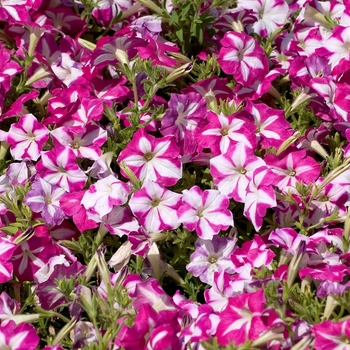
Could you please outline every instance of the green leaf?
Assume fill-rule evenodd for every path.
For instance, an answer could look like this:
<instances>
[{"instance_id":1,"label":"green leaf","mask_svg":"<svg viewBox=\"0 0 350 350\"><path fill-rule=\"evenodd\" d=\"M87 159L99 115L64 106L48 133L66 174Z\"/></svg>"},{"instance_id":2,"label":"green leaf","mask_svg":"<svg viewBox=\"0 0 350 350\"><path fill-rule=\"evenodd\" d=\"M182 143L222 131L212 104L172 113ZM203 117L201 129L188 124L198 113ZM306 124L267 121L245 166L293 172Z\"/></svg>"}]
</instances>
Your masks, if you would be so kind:
<instances>
[{"instance_id":1,"label":"green leaf","mask_svg":"<svg viewBox=\"0 0 350 350\"><path fill-rule=\"evenodd\" d=\"M10 234L16 234L18 230L18 227L15 227L15 226L11 224L11 225L3 227L0 229L3 231Z\"/></svg>"},{"instance_id":2,"label":"green leaf","mask_svg":"<svg viewBox=\"0 0 350 350\"><path fill-rule=\"evenodd\" d=\"M180 29L175 32L176 34L176 35L181 42L184 40L183 35L183 29Z\"/></svg>"}]
</instances>

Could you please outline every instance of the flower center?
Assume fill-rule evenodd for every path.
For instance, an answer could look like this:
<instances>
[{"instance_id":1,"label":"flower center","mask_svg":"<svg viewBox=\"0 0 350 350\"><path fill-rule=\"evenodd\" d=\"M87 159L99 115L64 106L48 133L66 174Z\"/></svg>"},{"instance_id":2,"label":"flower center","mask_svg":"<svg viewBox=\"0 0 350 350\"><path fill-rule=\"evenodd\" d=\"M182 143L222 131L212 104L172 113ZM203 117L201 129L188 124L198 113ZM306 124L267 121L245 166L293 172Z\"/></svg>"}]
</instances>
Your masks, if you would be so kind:
<instances>
[{"instance_id":1,"label":"flower center","mask_svg":"<svg viewBox=\"0 0 350 350\"><path fill-rule=\"evenodd\" d=\"M289 172L289 176L295 176L296 175L296 171L294 169Z\"/></svg>"},{"instance_id":2,"label":"flower center","mask_svg":"<svg viewBox=\"0 0 350 350\"><path fill-rule=\"evenodd\" d=\"M197 216L199 217L203 217L203 213L204 209L202 208L198 208L197 212Z\"/></svg>"},{"instance_id":3,"label":"flower center","mask_svg":"<svg viewBox=\"0 0 350 350\"><path fill-rule=\"evenodd\" d=\"M221 131L221 135L223 136L227 136L228 134L228 129L226 128L222 128Z\"/></svg>"},{"instance_id":4,"label":"flower center","mask_svg":"<svg viewBox=\"0 0 350 350\"><path fill-rule=\"evenodd\" d=\"M243 168L241 168L240 171L241 174L245 175L247 172L247 170Z\"/></svg>"},{"instance_id":5,"label":"flower center","mask_svg":"<svg viewBox=\"0 0 350 350\"><path fill-rule=\"evenodd\" d=\"M213 264L217 262L218 258L214 256L210 256L208 260L210 264Z\"/></svg>"},{"instance_id":6,"label":"flower center","mask_svg":"<svg viewBox=\"0 0 350 350\"><path fill-rule=\"evenodd\" d=\"M341 335L339 340L346 344L350 344L350 339L345 335Z\"/></svg>"},{"instance_id":7,"label":"flower center","mask_svg":"<svg viewBox=\"0 0 350 350\"><path fill-rule=\"evenodd\" d=\"M146 152L148 153L144 154L144 158L147 162L153 159L153 153L151 152Z\"/></svg>"},{"instance_id":8,"label":"flower center","mask_svg":"<svg viewBox=\"0 0 350 350\"><path fill-rule=\"evenodd\" d=\"M237 56L239 60L243 60L244 56L244 51L243 50L239 50L237 54Z\"/></svg>"},{"instance_id":9,"label":"flower center","mask_svg":"<svg viewBox=\"0 0 350 350\"><path fill-rule=\"evenodd\" d=\"M329 201L329 197L325 195L323 195L319 197L319 201L324 202L325 202Z\"/></svg>"},{"instance_id":10,"label":"flower center","mask_svg":"<svg viewBox=\"0 0 350 350\"><path fill-rule=\"evenodd\" d=\"M79 149L80 148L80 144L76 141L72 144L72 147L75 149Z\"/></svg>"},{"instance_id":11,"label":"flower center","mask_svg":"<svg viewBox=\"0 0 350 350\"><path fill-rule=\"evenodd\" d=\"M154 207L158 206L161 201L161 200L157 198L153 198L155 199L152 199L151 203L150 203L152 207Z\"/></svg>"}]
</instances>

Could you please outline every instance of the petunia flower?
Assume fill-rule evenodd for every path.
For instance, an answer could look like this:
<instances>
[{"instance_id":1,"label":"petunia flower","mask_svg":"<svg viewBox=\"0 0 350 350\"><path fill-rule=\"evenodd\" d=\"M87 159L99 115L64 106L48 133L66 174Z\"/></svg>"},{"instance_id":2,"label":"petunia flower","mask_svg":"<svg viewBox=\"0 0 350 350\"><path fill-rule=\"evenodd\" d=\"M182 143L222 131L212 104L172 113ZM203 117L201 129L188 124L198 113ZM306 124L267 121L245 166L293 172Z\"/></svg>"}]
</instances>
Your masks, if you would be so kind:
<instances>
[{"instance_id":1,"label":"petunia flower","mask_svg":"<svg viewBox=\"0 0 350 350\"><path fill-rule=\"evenodd\" d=\"M182 165L180 159L180 152L173 136L166 136L162 138L156 138L153 136L146 133L143 129L139 129L134 135L133 138L126 148L121 152L118 158L118 162L124 161L127 165L141 181L151 180L165 186L172 186L182 177ZM123 172L122 170L123 175L128 176Z\"/></svg>"},{"instance_id":2,"label":"petunia flower","mask_svg":"<svg viewBox=\"0 0 350 350\"><path fill-rule=\"evenodd\" d=\"M49 135L49 130L45 126L38 122L36 118L31 114L26 114L21 116L18 122L11 125L10 129L7 135L6 141L11 145L10 150L11 154L15 160L22 160L26 158L36 161L40 156L41 151L43 146L48 139Z\"/></svg>"},{"instance_id":3,"label":"petunia flower","mask_svg":"<svg viewBox=\"0 0 350 350\"><path fill-rule=\"evenodd\" d=\"M29 206L32 211L36 213L40 213L46 223L52 226L56 226L61 224L66 216L63 210L61 209L59 200L66 192L61 187L53 185L39 177L37 177L32 185L31 190L27 194L24 199L24 203Z\"/></svg>"},{"instance_id":4,"label":"petunia flower","mask_svg":"<svg viewBox=\"0 0 350 350\"><path fill-rule=\"evenodd\" d=\"M183 201L178 211L178 215L180 222L182 222L185 227L191 231L195 230L199 237L203 239L212 239L214 235L218 234L220 230L226 230L229 226L233 226L233 217L231 212L227 208L229 204L228 198L216 190L208 190L202 191L198 186L194 186L189 190L183 190Z\"/></svg>"},{"instance_id":5,"label":"petunia flower","mask_svg":"<svg viewBox=\"0 0 350 350\"><path fill-rule=\"evenodd\" d=\"M186 269L193 275L200 278L199 279L203 282L213 286L214 278L214 273L217 272L225 271L231 274L235 272L234 266L230 258L232 253L236 247L236 239L220 237L216 235L212 240L205 240L198 238L195 244L195 250L190 257L190 263L186 265Z\"/></svg>"},{"instance_id":6,"label":"petunia flower","mask_svg":"<svg viewBox=\"0 0 350 350\"><path fill-rule=\"evenodd\" d=\"M219 53L218 62L223 71L227 74L231 74L236 81L244 86L248 86L253 85L255 80L261 81L268 72L268 61L264 51L257 40L242 32L240 33L231 31L227 33L221 41L222 47Z\"/></svg>"},{"instance_id":7,"label":"petunia flower","mask_svg":"<svg viewBox=\"0 0 350 350\"><path fill-rule=\"evenodd\" d=\"M181 203L181 195L173 192L154 182L148 180L144 182L141 190L135 192L130 199L129 205L134 215L138 218L141 225L143 225L148 232L156 233L165 230L171 230L180 226L180 223L177 218L177 211Z\"/></svg>"},{"instance_id":8,"label":"petunia flower","mask_svg":"<svg viewBox=\"0 0 350 350\"><path fill-rule=\"evenodd\" d=\"M19 350L35 350L39 344L40 340L39 336L36 333L35 329L32 325L25 323L20 323L18 326L14 321L10 321L0 326L0 349Z\"/></svg>"}]
</instances>

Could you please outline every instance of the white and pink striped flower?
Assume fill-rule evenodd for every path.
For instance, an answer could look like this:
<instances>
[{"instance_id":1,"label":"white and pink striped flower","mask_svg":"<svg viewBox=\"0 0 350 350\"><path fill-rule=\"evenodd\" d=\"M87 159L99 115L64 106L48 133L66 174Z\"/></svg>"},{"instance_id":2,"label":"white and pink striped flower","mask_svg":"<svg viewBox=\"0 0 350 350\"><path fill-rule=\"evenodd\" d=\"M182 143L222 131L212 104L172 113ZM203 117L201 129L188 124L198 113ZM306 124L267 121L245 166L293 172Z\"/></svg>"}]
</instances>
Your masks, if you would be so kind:
<instances>
[{"instance_id":1,"label":"white and pink striped flower","mask_svg":"<svg viewBox=\"0 0 350 350\"><path fill-rule=\"evenodd\" d=\"M147 231L153 233L160 232L164 230L171 230L180 226L180 223L177 217L177 211L181 203L181 195L168 190L164 187L147 179L144 183L141 189L133 194L129 202L129 205L133 213L139 220L140 224L144 226Z\"/></svg>"},{"instance_id":2,"label":"white and pink striped flower","mask_svg":"<svg viewBox=\"0 0 350 350\"><path fill-rule=\"evenodd\" d=\"M319 164L311 157L307 156L305 150L296 150L290 149L289 152L284 152L280 157L273 154L267 155L264 160L269 166L275 177L274 184L282 191L286 190L290 186L295 186L296 183L301 181L307 184L314 182L319 176L321 168Z\"/></svg>"},{"instance_id":3,"label":"white and pink striped flower","mask_svg":"<svg viewBox=\"0 0 350 350\"><path fill-rule=\"evenodd\" d=\"M89 122L85 127L85 131L81 133L77 131L73 128L65 127L60 127L55 129L51 131L51 136L52 134L54 140L54 144L59 146L68 147L72 149L77 158L85 158L93 160L98 160L102 154L101 147L107 139L107 132L100 127Z\"/></svg>"},{"instance_id":4,"label":"white and pink striped flower","mask_svg":"<svg viewBox=\"0 0 350 350\"><path fill-rule=\"evenodd\" d=\"M26 114L21 116L18 122L11 125L10 129L7 135L6 141L11 145L10 150L11 154L15 160L22 160L26 158L35 161L40 157L40 153L44 144L48 140L49 134L49 130L45 126L38 122L36 118L31 114Z\"/></svg>"},{"instance_id":5,"label":"white and pink striped flower","mask_svg":"<svg viewBox=\"0 0 350 350\"><path fill-rule=\"evenodd\" d=\"M224 38L220 41L223 47L221 48L219 53L218 62L223 71L227 74L232 74L236 81L244 86L249 86L254 84L256 80L262 81L265 76L268 72L268 61L266 56L258 41L255 39L242 32L240 33L231 31L225 34Z\"/></svg>"},{"instance_id":6,"label":"white and pink striped flower","mask_svg":"<svg viewBox=\"0 0 350 350\"><path fill-rule=\"evenodd\" d=\"M350 336L350 321L346 320L338 322L334 322L330 320L327 320L319 324L314 325L312 328L312 332L315 338L313 345L315 350L326 350L330 349L339 350L349 350L350 348L349 342Z\"/></svg>"},{"instance_id":7,"label":"white and pink striped flower","mask_svg":"<svg viewBox=\"0 0 350 350\"><path fill-rule=\"evenodd\" d=\"M247 194L245 199L244 214L252 223L257 231L260 229L263 223L263 218L266 214L267 209L275 207L277 205L276 201L276 197L275 190L272 185L274 181L275 177L271 170L269 170L265 165L256 169L253 173L253 178L247 187Z\"/></svg>"},{"instance_id":8,"label":"white and pink striped flower","mask_svg":"<svg viewBox=\"0 0 350 350\"><path fill-rule=\"evenodd\" d=\"M286 20L289 13L289 8L287 4L284 0L239 0L237 4L238 8L244 9L252 11L251 15L255 16L256 20L251 24L248 25L248 32L257 34L261 37L266 37L274 33L279 27L283 26Z\"/></svg>"},{"instance_id":9,"label":"white and pink striped flower","mask_svg":"<svg viewBox=\"0 0 350 350\"><path fill-rule=\"evenodd\" d=\"M153 136L146 133L143 129L139 129L134 135L133 138L126 148L121 152L118 158L118 162L124 161L127 165L141 181L151 180L165 186L172 186L182 177L182 166L180 158L180 153L173 136L167 136L158 139ZM128 176L126 175L122 170L123 175Z\"/></svg>"},{"instance_id":10,"label":"white and pink striped flower","mask_svg":"<svg viewBox=\"0 0 350 350\"><path fill-rule=\"evenodd\" d=\"M266 165L264 160L254 155L254 151L241 142L234 145L227 150L227 152L211 159L210 162L210 172L214 179L214 183L218 186L219 191L223 194L239 202L244 202L247 193L246 189L250 181L253 177L254 170L262 166Z\"/></svg>"},{"instance_id":11,"label":"white and pink striped flower","mask_svg":"<svg viewBox=\"0 0 350 350\"><path fill-rule=\"evenodd\" d=\"M229 204L228 198L216 190L208 190L202 191L197 185L188 190L183 190L183 201L181 206L178 211L179 220L183 223L184 227L191 231L195 230L199 237L203 239L212 239L214 235L218 234L220 230L226 230L229 226L233 226L233 217L231 212L227 208Z\"/></svg>"},{"instance_id":12,"label":"white and pink striped flower","mask_svg":"<svg viewBox=\"0 0 350 350\"><path fill-rule=\"evenodd\" d=\"M208 118L209 124L204 128L202 133L197 135L197 140L200 146L206 148L210 148L214 155L219 155L225 153L234 144L240 142L253 149L256 147L257 141L256 135L254 133L256 127L248 122L249 115L245 112L240 112L227 116L222 113L218 114L211 111L208 114Z\"/></svg>"},{"instance_id":13,"label":"white and pink striped flower","mask_svg":"<svg viewBox=\"0 0 350 350\"><path fill-rule=\"evenodd\" d=\"M253 293L245 293L229 298L227 307L224 311L220 313L220 322L217 331L218 343L221 345L228 345L232 343L236 346L243 344L248 340L254 340L258 338L261 333L267 329L267 328L262 319L262 315L265 305L266 300L262 289L261 289Z\"/></svg>"},{"instance_id":14,"label":"white and pink striped flower","mask_svg":"<svg viewBox=\"0 0 350 350\"><path fill-rule=\"evenodd\" d=\"M13 266L10 260L16 248L16 244L14 243L10 240L4 237L0 237L0 283L4 283L12 279L13 277Z\"/></svg>"},{"instance_id":15,"label":"white and pink striped flower","mask_svg":"<svg viewBox=\"0 0 350 350\"><path fill-rule=\"evenodd\" d=\"M23 350L35 350L39 344L40 340L39 336L36 333L35 329L32 325L25 323L21 323L18 325L12 320L0 326L0 349Z\"/></svg>"},{"instance_id":16,"label":"white and pink striped flower","mask_svg":"<svg viewBox=\"0 0 350 350\"><path fill-rule=\"evenodd\" d=\"M81 201L86 210L90 211L94 214L97 214L101 218L111 212L114 206L119 206L124 204L127 202L130 189L129 184L123 182L117 179L113 175L109 175L108 177L98 180L95 184L91 185L88 191L86 191Z\"/></svg>"},{"instance_id":17,"label":"white and pink striped flower","mask_svg":"<svg viewBox=\"0 0 350 350\"><path fill-rule=\"evenodd\" d=\"M85 174L76 163L76 157L73 151L67 147L58 147L46 152L42 152L41 160L36 164L36 169L40 177L52 184L62 187L65 191L69 192L80 191L85 185L87 178Z\"/></svg>"}]
</instances>

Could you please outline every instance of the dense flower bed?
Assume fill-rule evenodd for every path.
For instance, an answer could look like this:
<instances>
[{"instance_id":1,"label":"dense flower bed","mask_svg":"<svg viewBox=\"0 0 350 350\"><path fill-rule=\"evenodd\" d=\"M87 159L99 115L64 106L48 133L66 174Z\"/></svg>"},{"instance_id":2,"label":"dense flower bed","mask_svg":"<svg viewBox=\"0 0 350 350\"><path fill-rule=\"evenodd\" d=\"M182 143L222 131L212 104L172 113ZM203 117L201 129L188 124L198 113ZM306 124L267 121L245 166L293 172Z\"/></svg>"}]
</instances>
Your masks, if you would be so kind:
<instances>
[{"instance_id":1,"label":"dense flower bed","mask_svg":"<svg viewBox=\"0 0 350 350\"><path fill-rule=\"evenodd\" d=\"M307 0L158 0L2 0L0 4L0 171L0 349L57 349L195 350L204 349L350 349L350 209L350 79L350 0L327 1Z\"/></svg>"}]
</instances>

